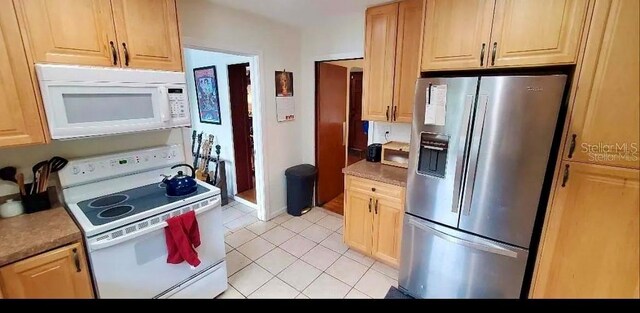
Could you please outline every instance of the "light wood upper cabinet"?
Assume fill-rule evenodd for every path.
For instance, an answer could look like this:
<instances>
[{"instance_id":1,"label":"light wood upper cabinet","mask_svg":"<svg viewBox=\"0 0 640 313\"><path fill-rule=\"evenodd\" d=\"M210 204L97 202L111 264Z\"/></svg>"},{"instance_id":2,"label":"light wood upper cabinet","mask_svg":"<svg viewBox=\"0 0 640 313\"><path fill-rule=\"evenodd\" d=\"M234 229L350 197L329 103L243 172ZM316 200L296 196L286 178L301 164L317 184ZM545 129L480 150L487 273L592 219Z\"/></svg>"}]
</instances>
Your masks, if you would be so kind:
<instances>
[{"instance_id":1,"label":"light wood upper cabinet","mask_svg":"<svg viewBox=\"0 0 640 313\"><path fill-rule=\"evenodd\" d=\"M20 21L25 42L35 62L72 64L100 66L112 66L117 63L116 38L110 0L14 0Z\"/></svg>"},{"instance_id":2,"label":"light wood upper cabinet","mask_svg":"<svg viewBox=\"0 0 640 313\"><path fill-rule=\"evenodd\" d=\"M639 185L639 171L595 165L565 162L562 168L569 166L568 178L564 187L558 182L552 205L547 220L547 231L541 239L541 244L537 274L534 278L533 297L538 298L618 298L639 297L640 253L639 222L640 218Z\"/></svg>"},{"instance_id":3,"label":"light wood upper cabinet","mask_svg":"<svg viewBox=\"0 0 640 313\"><path fill-rule=\"evenodd\" d=\"M0 268L0 278L5 298L93 298L93 293L87 265L81 243L76 243L17 262Z\"/></svg>"},{"instance_id":4,"label":"light wood upper cabinet","mask_svg":"<svg viewBox=\"0 0 640 313\"><path fill-rule=\"evenodd\" d=\"M369 211L371 210L373 204L373 200L371 196L358 190L352 189L348 189L345 194L346 200L344 205L350 209L344 211L345 228L344 233L345 242L350 246L362 252L367 253L371 250L372 241L371 243L373 217Z\"/></svg>"},{"instance_id":5,"label":"light wood upper cabinet","mask_svg":"<svg viewBox=\"0 0 640 313\"><path fill-rule=\"evenodd\" d=\"M392 121L399 122L408 123L412 122L413 107L415 95L415 84L419 76L420 50L422 18L424 0L406 0L399 3L398 25L397 34L394 90L392 116Z\"/></svg>"},{"instance_id":6,"label":"light wood upper cabinet","mask_svg":"<svg viewBox=\"0 0 640 313\"><path fill-rule=\"evenodd\" d=\"M576 64L582 33L587 21L590 1L584 0L479 0L467 1L427 0L423 34L422 61L421 67L423 71L533 66L568 64Z\"/></svg>"},{"instance_id":7,"label":"light wood upper cabinet","mask_svg":"<svg viewBox=\"0 0 640 313\"><path fill-rule=\"evenodd\" d=\"M374 240L372 250L372 255L376 258L395 267L399 266L399 261L401 245L404 208L404 194L402 199L381 197L376 197L376 206L374 210Z\"/></svg>"},{"instance_id":8,"label":"light wood upper cabinet","mask_svg":"<svg viewBox=\"0 0 640 313\"><path fill-rule=\"evenodd\" d=\"M111 0L113 7L116 28L120 51L123 56L123 63L124 67L178 71L182 71L182 61L176 5L176 0Z\"/></svg>"},{"instance_id":9,"label":"light wood upper cabinet","mask_svg":"<svg viewBox=\"0 0 640 313\"><path fill-rule=\"evenodd\" d=\"M579 0L496 0L495 12L491 40L491 61L489 65L497 67L576 63L580 40L586 17L588 1Z\"/></svg>"},{"instance_id":10,"label":"light wood upper cabinet","mask_svg":"<svg viewBox=\"0 0 640 313\"><path fill-rule=\"evenodd\" d=\"M398 3L393 3L387 5L369 8L366 12L365 47L365 56L364 60L365 66L363 76L363 99L362 120L373 120L386 121L390 119L393 102L393 89L396 54L397 24L398 14Z\"/></svg>"},{"instance_id":11,"label":"light wood upper cabinet","mask_svg":"<svg viewBox=\"0 0 640 313\"><path fill-rule=\"evenodd\" d=\"M634 168L640 168L639 156L640 134L640 107L639 88L640 67L639 63L640 45L638 36L640 3L636 0L596 1L582 67L578 77L578 84L564 158L584 162Z\"/></svg>"},{"instance_id":12,"label":"light wood upper cabinet","mask_svg":"<svg viewBox=\"0 0 640 313\"><path fill-rule=\"evenodd\" d=\"M13 9L1 9L0 14L0 147L40 143L45 143L44 129L41 109L37 101L36 91L33 84L28 60L23 47L20 43L21 39L17 18ZM11 2L6 6L11 7Z\"/></svg>"},{"instance_id":13,"label":"light wood upper cabinet","mask_svg":"<svg viewBox=\"0 0 640 313\"><path fill-rule=\"evenodd\" d=\"M469 0L461 1L439 0L427 0L424 25L424 35L422 51L422 64L421 68L423 71L436 70L467 69L482 68L486 66L489 53L489 44L494 6L494 0Z\"/></svg>"}]
</instances>

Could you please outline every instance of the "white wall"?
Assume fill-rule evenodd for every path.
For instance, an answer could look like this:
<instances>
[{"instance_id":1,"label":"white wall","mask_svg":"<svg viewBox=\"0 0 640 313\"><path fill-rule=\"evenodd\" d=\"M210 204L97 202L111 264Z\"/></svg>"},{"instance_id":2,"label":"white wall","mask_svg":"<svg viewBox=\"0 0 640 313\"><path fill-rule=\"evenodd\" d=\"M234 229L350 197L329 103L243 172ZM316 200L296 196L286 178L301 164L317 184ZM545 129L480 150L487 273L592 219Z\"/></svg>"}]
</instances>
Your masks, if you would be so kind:
<instances>
[{"instance_id":1,"label":"white wall","mask_svg":"<svg viewBox=\"0 0 640 313\"><path fill-rule=\"evenodd\" d=\"M254 99L254 105L258 100L261 104L254 107L261 112L254 112L254 116L261 116L254 120L254 129L262 128L261 144L265 147L263 154L259 153L258 138L256 138L256 162L265 164L265 190L257 189L257 203L266 202L266 216L259 217L266 218L277 214L286 207L286 182L284 174L285 169L303 162L303 147L299 143L305 140L300 135L308 126L302 116L302 95L300 82L303 78L300 71L300 34L296 29L252 14L228 8L203 0L179 0L178 5L183 43L186 47L210 49L221 52L257 56L256 73L252 73L252 85L256 82L258 99ZM296 102L296 121L278 123L276 119L275 94L275 71L293 71L294 81L294 98Z\"/></svg>"},{"instance_id":2,"label":"white wall","mask_svg":"<svg viewBox=\"0 0 640 313\"><path fill-rule=\"evenodd\" d=\"M235 160L233 140L233 132L229 91L228 72L227 65L243 63L250 63L253 59L245 56L190 49L184 49L185 68L192 121L192 126L198 133L204 132L205 136L210 134L215 136L215 143L221 145L221 159L225 161L228 193L231 196L235 195L237 190L235 173ZM216 68L218 91L222 124L218 125L205 123L200 123L195 86L194 81L193 68L215 65Z\"/></svg>"},{"instance_id":3,"label":"white wall","mask_svg":"<svg viewBox=\"0 0 640 313\"><path fill-rule=\"evenodd\" d=\"M25 173L25 181L30 182L32 179L32 166L41 161L50 159L53 156L60 156L69 159L79 158L103 154L112 153L129 150L142 149L149 147L171 144L183 144L183 137L181 129L166 130L145 132L123 135L98 137L83 139L60 141L54 141L49 144L0 149L0 168L7 166L16 166L20 172ZM52 185L56 180L52 180Z\"/></svg>"},{"instance_id":4,"label":"white wall","mask_svg":"<svg viewBox=\"0 0 640 313\"><path fill-rule=\"evenodd\" d=\"M365 19L364 10L357 14L336 16L326 20L319 25L310 25L302 30L302 46L301 50L302 72L302 108L305 128L303 130L301 143L304 151L303 159L305 163L315 164L315 62L320 61L359 58L364 58L364 37ZM408 142L410 137L410 124L405 124L374 122L369 125L369 143L378 142L384 143L384 131L389 130L389 139ZM382 136L378 135L382 132Z\"/></svg>"}]
</instances>

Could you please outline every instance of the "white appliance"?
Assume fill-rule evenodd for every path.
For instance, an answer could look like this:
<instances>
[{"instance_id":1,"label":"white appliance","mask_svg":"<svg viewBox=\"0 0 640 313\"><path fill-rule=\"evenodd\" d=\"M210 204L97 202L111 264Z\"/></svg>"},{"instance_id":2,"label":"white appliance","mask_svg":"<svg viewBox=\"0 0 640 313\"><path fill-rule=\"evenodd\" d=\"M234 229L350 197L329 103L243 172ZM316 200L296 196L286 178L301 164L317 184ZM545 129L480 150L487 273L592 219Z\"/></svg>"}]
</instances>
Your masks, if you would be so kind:
<instances>
[{"instance_id":1,"label":"white appliance","mask_svg":"<svg viewBox=\"0 0 640 313\"><path fill-rule=\"evenodd\" d=\"M190 126L189 106L186 91L185 72L176 72L107 68L65 65L36 64L36 70L51 135L53 139L70 139L91 136L109 135L140 131L154 130L175 127Z\"/></svg>"},{"instance_id":2,"label":"white appliance","mask_svg":"<svg viewBox=\"0 0 640 313\"><path fill-rule=\"evenodd\" d=\"M59 174L66 206L83 231L98 298L213 298L227 289L227 275L225 257L224 235L219 189L199 181L197 191L189 195L178 197L167 197L161 175L173 174L178 169L170 170L171 166L184 163L185 159L181 145L174 145L82 159L72 160ZM187 212L195 210L202 244L196 248L201 264L195 268L184 262L180 264L168 264L164 230L167 219Z\"/></svg>"}]
</instances>

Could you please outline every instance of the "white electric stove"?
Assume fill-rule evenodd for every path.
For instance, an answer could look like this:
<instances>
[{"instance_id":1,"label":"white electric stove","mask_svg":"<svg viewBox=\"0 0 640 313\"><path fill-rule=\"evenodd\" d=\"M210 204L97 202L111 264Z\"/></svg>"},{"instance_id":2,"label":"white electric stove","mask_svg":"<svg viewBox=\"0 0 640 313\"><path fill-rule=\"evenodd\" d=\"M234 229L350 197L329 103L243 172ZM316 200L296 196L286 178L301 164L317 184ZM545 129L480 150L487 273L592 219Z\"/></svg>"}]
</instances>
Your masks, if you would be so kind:
<instances>
[{"instance_id":1,"label":"white electric stove","mask_svg":"<svg viewBox=\"0 0 640 313\"><path fill-rule=\"evenodd\" d=\"M224 237L220 201L220 189L199 181L195 193L179 197L171 197L166 194L161 175L174 175L179 169L169 169L173 166L186 162L182 146L172 145L136 151L72 160L59 174L66 206L83 231L97 294L101 298L213 298L227 289ZM195 210L202 244L197 249L201 264L195 268L184 262L180 264L168 264L164 230L167 219L187 212Z\"/></svg>"}]
</instances>

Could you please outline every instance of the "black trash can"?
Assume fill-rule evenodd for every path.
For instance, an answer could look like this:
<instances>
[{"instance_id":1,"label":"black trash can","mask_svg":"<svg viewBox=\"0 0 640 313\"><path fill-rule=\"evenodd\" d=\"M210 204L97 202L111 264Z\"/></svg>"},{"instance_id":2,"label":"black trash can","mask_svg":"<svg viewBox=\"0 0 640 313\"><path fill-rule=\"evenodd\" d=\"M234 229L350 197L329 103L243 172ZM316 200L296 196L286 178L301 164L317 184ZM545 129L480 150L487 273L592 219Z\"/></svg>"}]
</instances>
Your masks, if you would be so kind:
<instances>
[{"instance_id":1,"label":"black trash can","mask_svg":"<svg viewBox=\"0 0 640 313\"><path fill-rule=\"evenodd\" d=\"M302 164L288 168L285 173L287 184L287 211L290 215L299 216L310 210L312 206L312 201L317 171L314 165L307 164Z\"/></svg>"}]
</instances>

